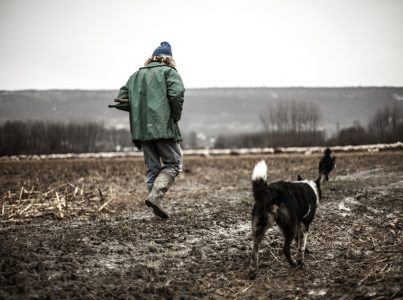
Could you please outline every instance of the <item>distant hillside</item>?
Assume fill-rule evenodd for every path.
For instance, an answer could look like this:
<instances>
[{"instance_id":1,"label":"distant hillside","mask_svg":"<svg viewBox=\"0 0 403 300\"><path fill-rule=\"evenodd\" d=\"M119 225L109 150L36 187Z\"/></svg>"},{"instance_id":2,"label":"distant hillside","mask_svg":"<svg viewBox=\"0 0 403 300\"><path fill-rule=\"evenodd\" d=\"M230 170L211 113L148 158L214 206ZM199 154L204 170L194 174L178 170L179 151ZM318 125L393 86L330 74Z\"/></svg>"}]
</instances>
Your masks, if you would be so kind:
<instances>
[{"instance_id":1,"label":"distant hillside","mask_svg":"<svg viewBox=\"0 0 403 300\"><path fill-rule=\"evenodd\" d=\"M277 101L292 100L318 103L323 114L322 125L329 134L335 132L337 124L340 128L351 126L356 119L365 126L375 111L386 106L395 104L403 106L403 87L358 87L356 88L224 88L190 89L186 91L183 118L180 125L184 133L196 132L209 136L214 136L223 133L254 132L263 128L259 119L259 113L266 109L268 105ZM128 118L127 113L107 108L118 92L114 90L25 90L23 91L0 91L0 123L10 120L28 120L87 121L103 122L106 126L123 127L128 127Z\"/></svg>"}]
</instances>

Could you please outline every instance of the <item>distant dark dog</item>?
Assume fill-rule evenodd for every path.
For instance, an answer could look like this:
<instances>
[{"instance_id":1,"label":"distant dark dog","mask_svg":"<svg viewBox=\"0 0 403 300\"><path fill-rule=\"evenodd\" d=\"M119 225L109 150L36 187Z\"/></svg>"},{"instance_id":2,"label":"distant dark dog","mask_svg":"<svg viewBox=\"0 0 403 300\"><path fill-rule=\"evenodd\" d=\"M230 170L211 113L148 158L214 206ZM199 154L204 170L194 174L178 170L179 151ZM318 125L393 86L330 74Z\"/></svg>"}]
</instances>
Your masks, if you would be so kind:
<instances>
[{"instance_id":1,"label":"distant dark dog","mask_svg":"<svg viewBox=\"0 0 403 300\"><path fill-rule=\"evenodd\" d=\"M283 233L285 238L283 252L287 260L291 266L295 267L304 263L304 255L309 227L314 218L317 206L321 197L320 182L320 177L315 181L307 181L287 182L281 181L267 184L267 165L263 160L256 164L252 174L252 180L253 194L255 201L252 212L253 249L250 259L250 277L255 278L258 267L258 255L259 245L268 229L275 223L279 226ZM298 252L296 260L291 256L290 248L293 239L296 239L298 244ZM298 180L303 180L299 176Z\"/></svg>"},{"instance_id":2,"label":"distant dark dog","mask_svg":"<svg viewBox=\"0 0 403 300\"><path fill-rule=\"evenodd\" d=\"M324 181L329 181L329 173L335 168L336 164L336 158L335 156L331 157L331 150L328 148L326 148L324 152L324 156L321 159L319 163L319 173L320 179L324 174Z\"/></svg>"}]
</instances>

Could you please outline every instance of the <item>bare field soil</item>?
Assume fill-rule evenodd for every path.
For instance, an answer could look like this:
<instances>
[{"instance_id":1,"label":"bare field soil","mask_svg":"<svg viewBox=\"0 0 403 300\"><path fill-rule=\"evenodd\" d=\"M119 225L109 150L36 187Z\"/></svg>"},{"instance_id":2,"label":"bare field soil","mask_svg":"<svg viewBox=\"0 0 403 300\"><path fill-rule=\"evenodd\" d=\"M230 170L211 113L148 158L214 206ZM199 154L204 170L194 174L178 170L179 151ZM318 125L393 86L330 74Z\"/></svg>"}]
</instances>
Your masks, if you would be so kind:
<instances>
[{"instance_id":1,"label":"bare field soil","mask_svg":"<svg viewBox=\"0 0 403 300\"><path fill-rule=\"evenodd\" d=\"M320 155L283 154L252 156L185 157L184 171L177 179L166 197L165 206L172 217L166 221L158 220L143 203L147 194L144 182L145 167L142 158L85 159L0 161L0 299L92 299L113 298L136 299L389 299L402 298L403 224L402 219L403 197L403 151L382 152L337 153L337 169L330 174L330 182L322 184L323 197L309 235L307 245L310 251L302 268L291 268L282 254L282 236L277 227L269 230L260 250L260 268L256 280L248 280L247 260L251 250L251 235L250 214L253 201L250 184L250 174L255 163L262 158L267 160L269 167L269 181L284 180L295 180L298 174L311 179L316 177Z\"/></svg>"}]
</instances>

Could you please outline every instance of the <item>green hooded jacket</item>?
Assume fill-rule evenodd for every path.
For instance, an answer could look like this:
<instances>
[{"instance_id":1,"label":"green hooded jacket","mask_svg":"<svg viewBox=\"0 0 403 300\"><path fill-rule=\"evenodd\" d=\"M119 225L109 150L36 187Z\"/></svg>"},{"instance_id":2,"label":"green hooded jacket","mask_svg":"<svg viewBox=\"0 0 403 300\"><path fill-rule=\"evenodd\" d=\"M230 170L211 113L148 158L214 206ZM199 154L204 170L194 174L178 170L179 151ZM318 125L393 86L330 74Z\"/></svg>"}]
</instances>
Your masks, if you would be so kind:
<instances>
[{"instance_id":1,"label":"green hooded jacket","mask_svg":"<svg viewBox=\"0 0 403 300\"><path fill-rule=\"evenodd\" d=\"M183 140L178 126L178 122L181 118L184 99L184 95L185 89L181 78L176 69L160 62L151 62L146 66L141 68L131 76L127 82L119 91L117 98L130 100L128 104L119 104L116 108L127 111L129 111L132 140L134 143L162 139L173 139L178 142Z\"/></svg>"}]
</instances>

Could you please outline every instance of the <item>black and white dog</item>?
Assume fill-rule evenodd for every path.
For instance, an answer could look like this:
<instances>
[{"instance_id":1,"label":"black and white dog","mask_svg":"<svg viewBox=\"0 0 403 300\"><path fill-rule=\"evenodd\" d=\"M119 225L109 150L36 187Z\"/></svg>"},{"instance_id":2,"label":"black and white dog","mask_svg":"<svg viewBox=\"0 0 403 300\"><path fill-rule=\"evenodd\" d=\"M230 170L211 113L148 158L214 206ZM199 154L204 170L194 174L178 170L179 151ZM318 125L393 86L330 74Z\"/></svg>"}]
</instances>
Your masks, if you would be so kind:
<instances>
[{"instance_id":1,"label":"black and white dog","mask_svg":"<svg viewBox=\"0 0 403 300\"><path fill-rule=\"evenodd\" d=\"M319 163L319 174L320 178L323 174L324 178L324 181L329 181L329 174L336 166L336 157L334 156L331 157L331 152L330 148L326 148L324 152L324 156L321 159Z\"/></svg>"},{"instance_id":2,"label":"black and white dog","mask_svg":"<svg viewBox=\"0 0 403 300\"><path fill-rule=\"evenodd\" d=\"M253 194L255 201L252 212L252 223L253 245L249 268L251 278L255 278L258 267L258 255L259 245L268 229L276 222L284 234L284 242L283 251L286 258L291 266L295 267L304 263L304 255L309 227L314 218L317 206L321 197L320 182L320 177L315 181L302 180L298 175L298 182L290 182L280 181L267 184L267 164L262 160L255 165L252 175L252 182ZM298 246L298 252L296 260L292 257L290 249L293 239L296 239Z\"/></svg>"}]
</instances>

